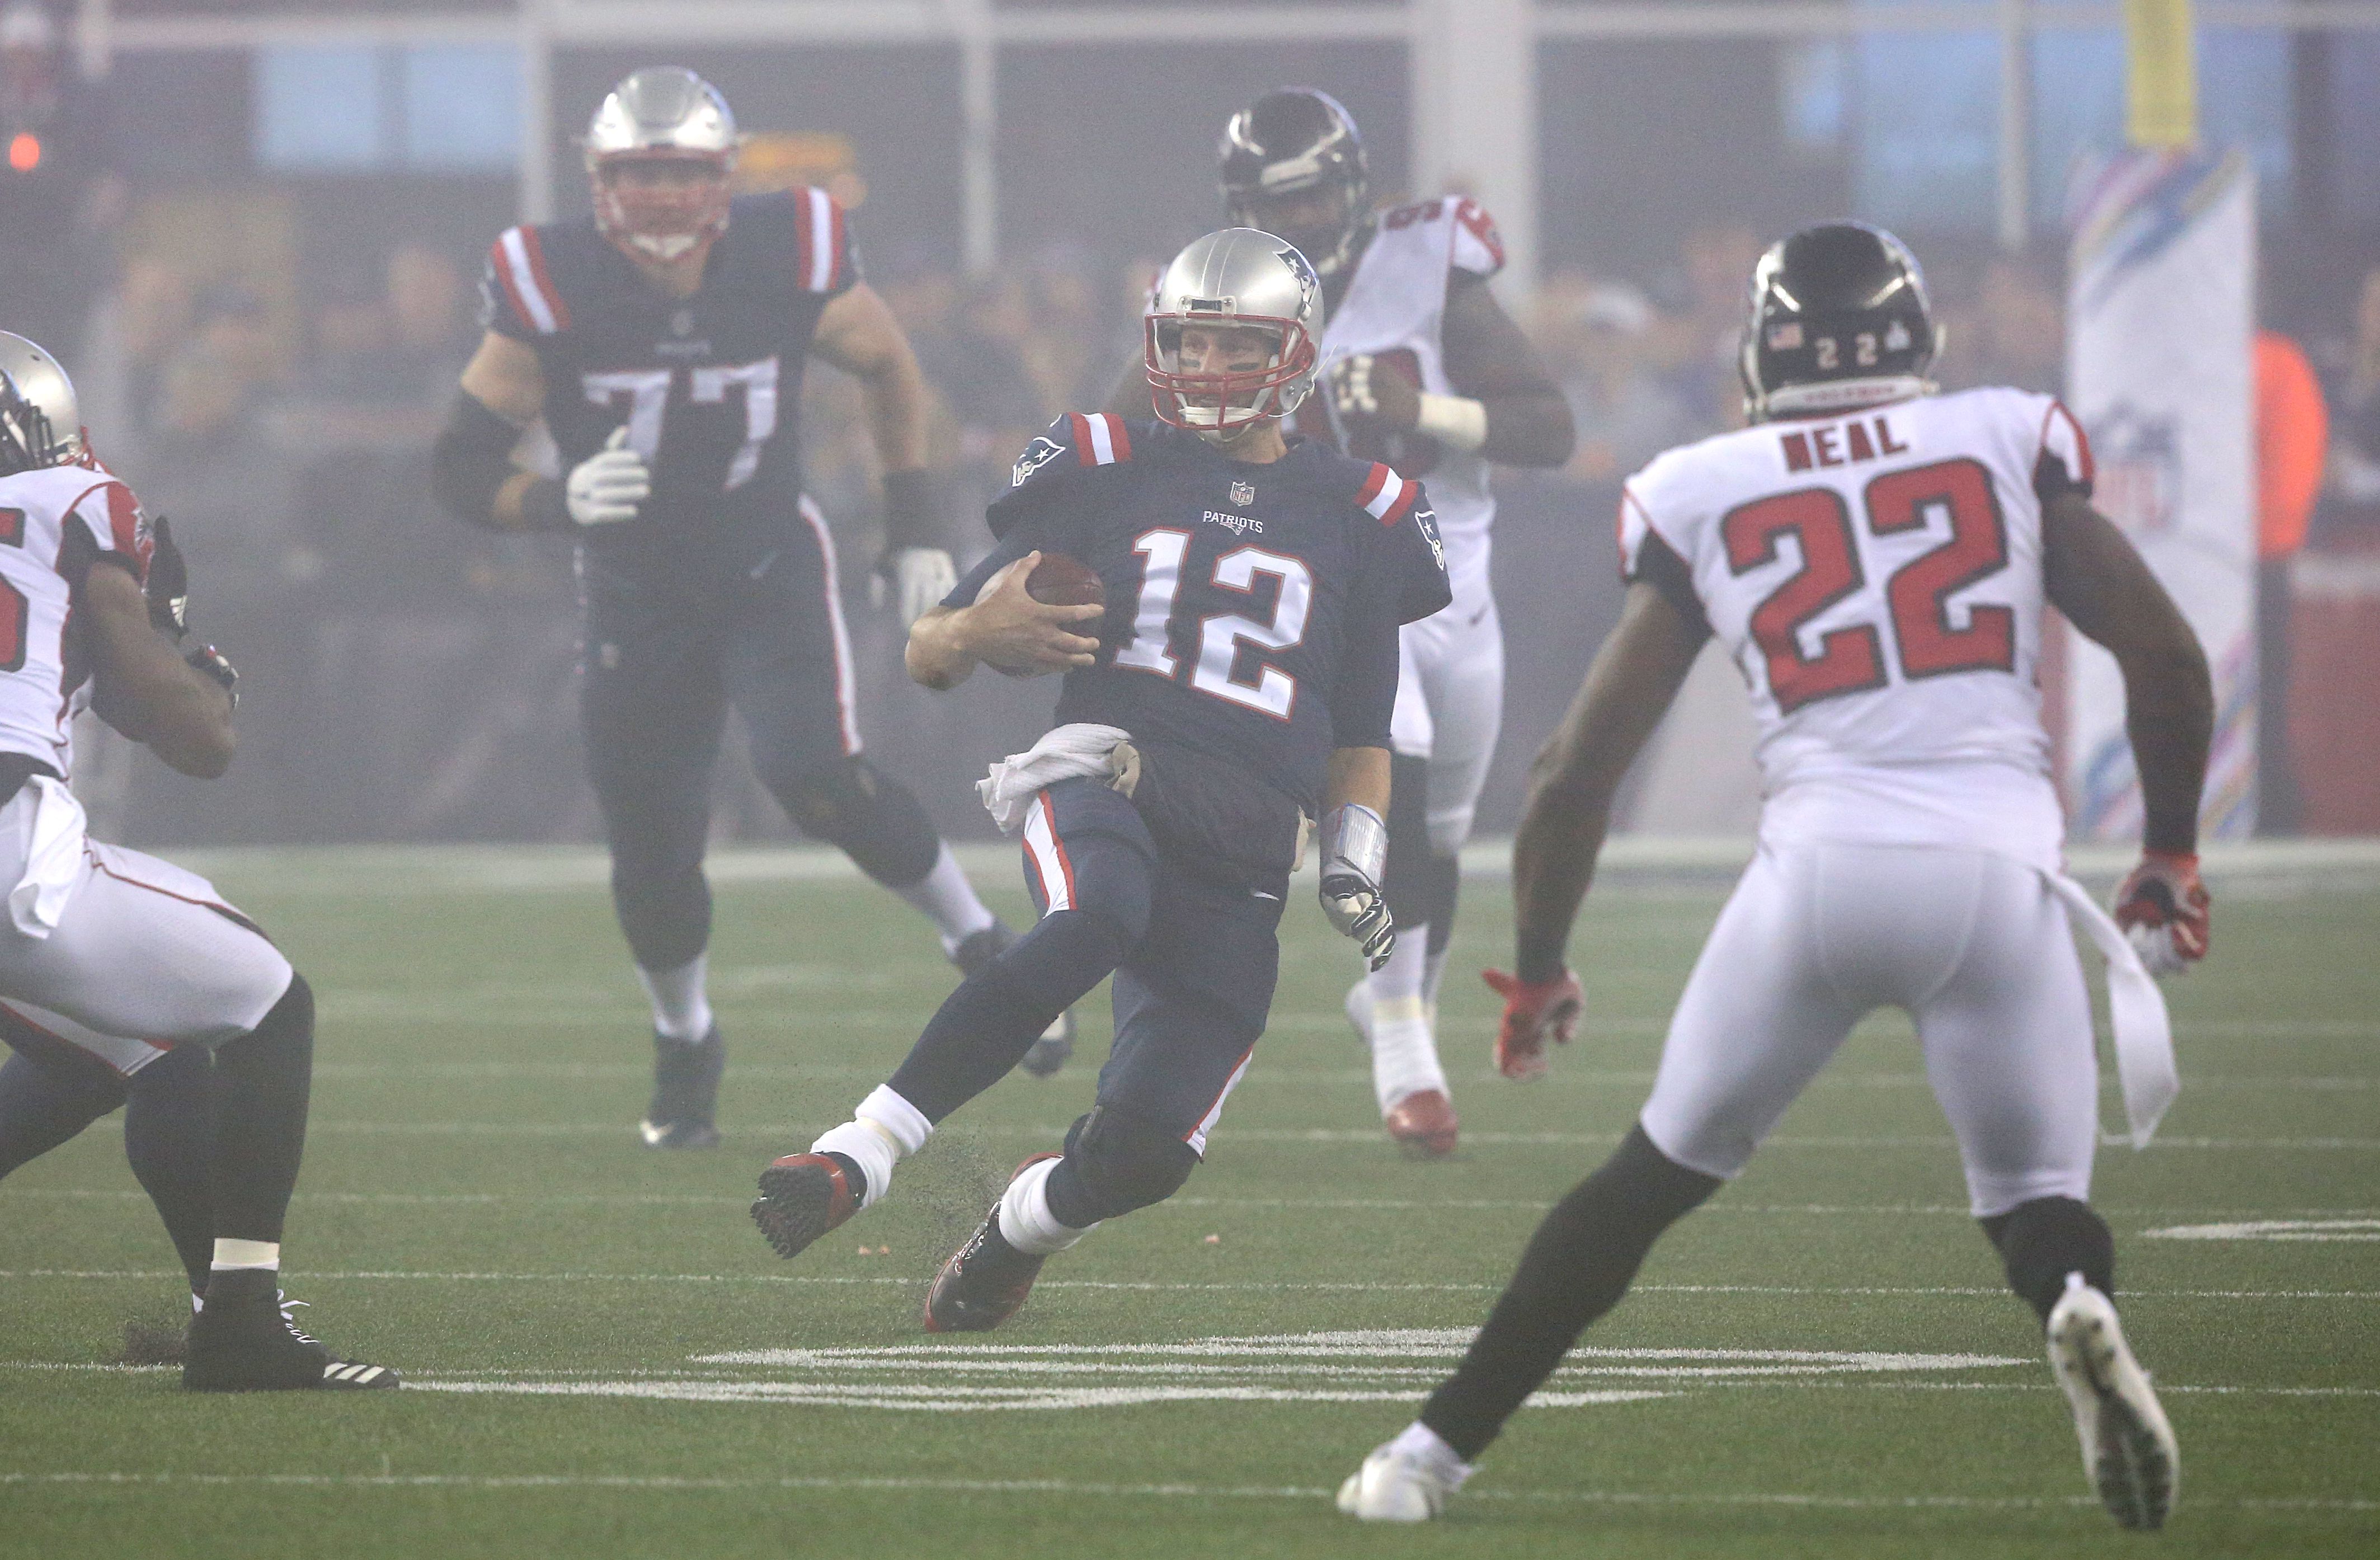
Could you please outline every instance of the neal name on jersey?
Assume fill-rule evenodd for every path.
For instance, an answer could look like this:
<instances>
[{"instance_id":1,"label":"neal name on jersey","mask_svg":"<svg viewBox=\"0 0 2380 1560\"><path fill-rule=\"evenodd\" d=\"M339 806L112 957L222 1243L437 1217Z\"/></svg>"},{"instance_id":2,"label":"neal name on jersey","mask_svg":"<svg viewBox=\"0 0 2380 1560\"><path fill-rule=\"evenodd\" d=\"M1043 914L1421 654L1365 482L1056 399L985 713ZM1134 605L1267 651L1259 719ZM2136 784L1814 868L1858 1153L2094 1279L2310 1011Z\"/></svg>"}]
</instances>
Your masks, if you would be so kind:
<instances>
[{"instance_id":1,"label":"neal name on jersey","mask_svg":"<svg viewBox=\"0 0 2380 1560\"><path fill-rule=\"evenodd\" d=\"M1057 420L1015 465L1016 485L990 506L987 518L998 543L945 600L950 606L970 604L992 573L1034 550L1069 554L1100 574L1109 603L1097 665L1066 674L1053 724L1088 722L1122 727L1144 743L1171 744L1225 760L1315 813L1333 748L1387 745L1398 676L1398 628L1441 609L1450 598L1435 521L1419 484L1378 463L1351 460L1315 440L1293 440L1287 456L1269 465L1236 463L1184 430L1099 414L1073 414Z\"/></svg>"},{"instance_id":2,"label":"neal name on jersey","mask_svg":"<svg viewBox=\"0 0 2380 1560\"><path fill-rule=\"evenodd\" d=\"M1749 685L1760 728L1764 835L1981 846L2055 871L2062 835L2037 682L2044 605L2042 506L2059 491L2091 491L2092 454L2077 422L2053 397L1995 387L1905 400L1829 419L1775 421L1720 435L1660 456L1626 484L1619 520L1623 575L1653 583L1718 636Z\"/></svg>"}]
</instances>

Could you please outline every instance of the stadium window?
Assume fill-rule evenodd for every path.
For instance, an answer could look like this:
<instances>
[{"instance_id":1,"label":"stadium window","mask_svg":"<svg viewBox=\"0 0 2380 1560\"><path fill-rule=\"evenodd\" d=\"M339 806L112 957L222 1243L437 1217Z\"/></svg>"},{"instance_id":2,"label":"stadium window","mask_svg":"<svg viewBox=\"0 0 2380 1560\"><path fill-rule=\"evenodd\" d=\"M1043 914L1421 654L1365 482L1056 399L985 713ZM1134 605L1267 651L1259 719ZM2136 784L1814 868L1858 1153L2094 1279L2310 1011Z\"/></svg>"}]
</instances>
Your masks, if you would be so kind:
<instances>
[{"instance_id":1,"label":"stadium window","mask_svg":"<svg viewBox=\"0 0 2380 1560\"><path fill-rule=\"evenodd\" d=\"M254 58L255 152L261 166L280 171L316 172L366 171L384 166L389 160L388 118L381 51L367 45L266 45Z\"/></svg>"},{"instance_id":2,"label":"stadium window","mask_svg":"<svg viewBox=\"0 0 2380 1560\"><path fill-rule=\"evenodd\" d=\"M402 159L407 165L426 170L509 171L516 161L519 146L521 74L517 52L508 44L418 46L402 51Z\"/></svg>"},{"instance_id":3,"label":"stadium window","mask_svg":"<svg viewBox=\"0 0 2380 1560\"><path fill-rule=\"evenodd\" d=\"M2000 43L1994 32L1910 32L1864 33L1855 43L1852 72L1855 139L1852 151L1854 206L1862 217L1886 225L1937 233L1992 231L1996 211Z\"/></svg>"},{"instance_id":4,"label":"stadium window","mask_svg":"<svg viewBox=\"0 0 2380 1560\"><path fill-rule=\"evenodd\" d=\"M1778 51L1778 79L1780 128L1785 147L1796 160L1814 163L1831 162L1840 154L1845 140L1849 112L1847 50L1840 40L1829 38L1783 44Z\"/></svg>"},{"instance_id":5,"label":"stadium window","mask_svg":"<svg viewBox=\"0 0 2380 1560\"><path fill-rule=\"evenodd\" d=\"M507 171L518 153L520 73L517 53L507 44L381 47L363 45L272 45L255 56L255 157L260 166L275 171L306 173Z\"/></svg>"}]
</instances>

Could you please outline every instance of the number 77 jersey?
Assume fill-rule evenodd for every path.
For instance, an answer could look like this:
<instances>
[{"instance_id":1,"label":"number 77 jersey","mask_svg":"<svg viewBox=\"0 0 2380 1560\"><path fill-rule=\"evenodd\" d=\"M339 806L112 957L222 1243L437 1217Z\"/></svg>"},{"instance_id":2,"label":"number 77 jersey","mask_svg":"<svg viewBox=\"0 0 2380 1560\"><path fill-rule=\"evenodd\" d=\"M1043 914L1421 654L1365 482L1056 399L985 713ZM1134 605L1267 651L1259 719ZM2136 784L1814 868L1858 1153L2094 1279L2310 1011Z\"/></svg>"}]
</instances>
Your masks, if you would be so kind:
<instances>
[{"instance_id":1,"label":"number 77 jersey","mask_svg":"<svg viewBox=\"0 0 2380 1560\"><path fill-rule=\"evenodd\" d=\"M1764 835L1988 847L2055 869L2062 833L2037 680L2044 608L2042 506L2059 491L2090 492L2093 457L2078 423L2056 399L2002 387L1908 399L1830 418L1765 423L1664 453L1624 486L1619 523L1623 576L1653 583L1682 609L1706 622L1743 676L1759 722Z\"/></svg>"}]
</instances>

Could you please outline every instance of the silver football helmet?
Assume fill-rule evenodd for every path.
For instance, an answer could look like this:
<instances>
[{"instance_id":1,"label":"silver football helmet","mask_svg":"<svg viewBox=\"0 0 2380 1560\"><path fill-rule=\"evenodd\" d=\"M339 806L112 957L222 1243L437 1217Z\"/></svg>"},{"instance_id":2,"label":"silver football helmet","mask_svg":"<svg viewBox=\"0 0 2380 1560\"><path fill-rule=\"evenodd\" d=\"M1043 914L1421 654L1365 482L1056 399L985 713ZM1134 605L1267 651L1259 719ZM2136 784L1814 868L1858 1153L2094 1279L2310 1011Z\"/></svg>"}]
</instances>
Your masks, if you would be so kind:
<instances>
[{"instance_id":1,"label":"silver football helmet","mask_svg":"<svg viewBox=\"0 0 2380 1560\"><path fill-rule=\"evenodd\" d=\"M51 354L31 340L0 331L0 475L65 464L82 457L83 447L76 392L65 370Z\"/></svg>"},{"instance_id":2,"label":"silver football helmet","mask_svg":"<svg viewBox=\"0 0 2380 1560\"><path fill-rule=\"evenodd\" d=\"M640 68L619 82L598 107L581 146L592 187L596 222L608 238L623 248L659 260L674 260L715 238L727 226L730 175L740 139L731 109L719 91L690 70L677 66ZM624 166L638 163L688 164L678 179L623 178Z\"/></svg>"},{"instance_id":3,"label":"silver football helmet","mask_svg":"<svg viewBox=\"0 0 2380 1560\"><path fill-rule=\"evenodd\" d=\"M1293 413L1314 386L1325 312L1320 280L1305 256L1288 241L1254 228L1233 227L1210 234L1191 243L1166 267L1149 299L1145 316L1145 365L1160 418L1215 442L1229 442L1257 423ZM1228 365L1185 360L1183 349L1184 329L1196 324L1263 333L1260 355L1249 362L1236 354Z\"/></svg>"}]
</instances>

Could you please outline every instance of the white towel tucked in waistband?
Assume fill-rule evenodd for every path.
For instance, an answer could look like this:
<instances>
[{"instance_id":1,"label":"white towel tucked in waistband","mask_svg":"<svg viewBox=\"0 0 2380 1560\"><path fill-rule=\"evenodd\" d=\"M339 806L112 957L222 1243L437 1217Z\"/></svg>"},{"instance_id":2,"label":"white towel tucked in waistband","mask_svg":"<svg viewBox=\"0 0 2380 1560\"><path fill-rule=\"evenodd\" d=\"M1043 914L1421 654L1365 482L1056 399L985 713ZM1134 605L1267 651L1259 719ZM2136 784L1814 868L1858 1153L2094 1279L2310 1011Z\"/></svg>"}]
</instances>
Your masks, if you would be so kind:
<instances>
[{"instance_id":1,"label":"white towel tucked in waistband","mask_svg":"<svg viewBox=\"0 0 2380 1560\"><path fill-rule=\"evenodd\" d=\"M86 826L85 811L66 783L47 774L35 774L27 779L17 799L20 817L30 814L18 824L16 846L22 851L20 875L6 895L10 922L25 936L44 940L58 926L81 869Z\"/></svg>"},{"instance_id":2,"label":"white towel tucked in waistband","mask_svg":"<svg viewBox=\"0 0 2380 1560\"><path fill-rule=\"evenodd\" d=\"M995 762L977 788L985 807L1003 834L1014 835L1022 830L1029 802L1039 790L1059 780L1080 777L1099 778L1129 797L1138 779L1138 755L1126 730L1104 725L1076 723L1057 726L1044 735L1029 751Z\"/></svg>"},{"instance_id":3,"label":"white towel tucked in waistband","mask_svg":"<svg viewBox=\"0 0 2380 1560\"><path fill-rule=\"evenodd\" d=\"M2163 1115L2177 1096L2180 1087L2168 1013L2160 990L2126 935L2082 886L2060 872L2045 872L2046 880L2107 961L2107 987L2117 1066L2125 1103L2131 1144L2137 1150L2147 1146Z\"/></svg>"}]
</instances>

